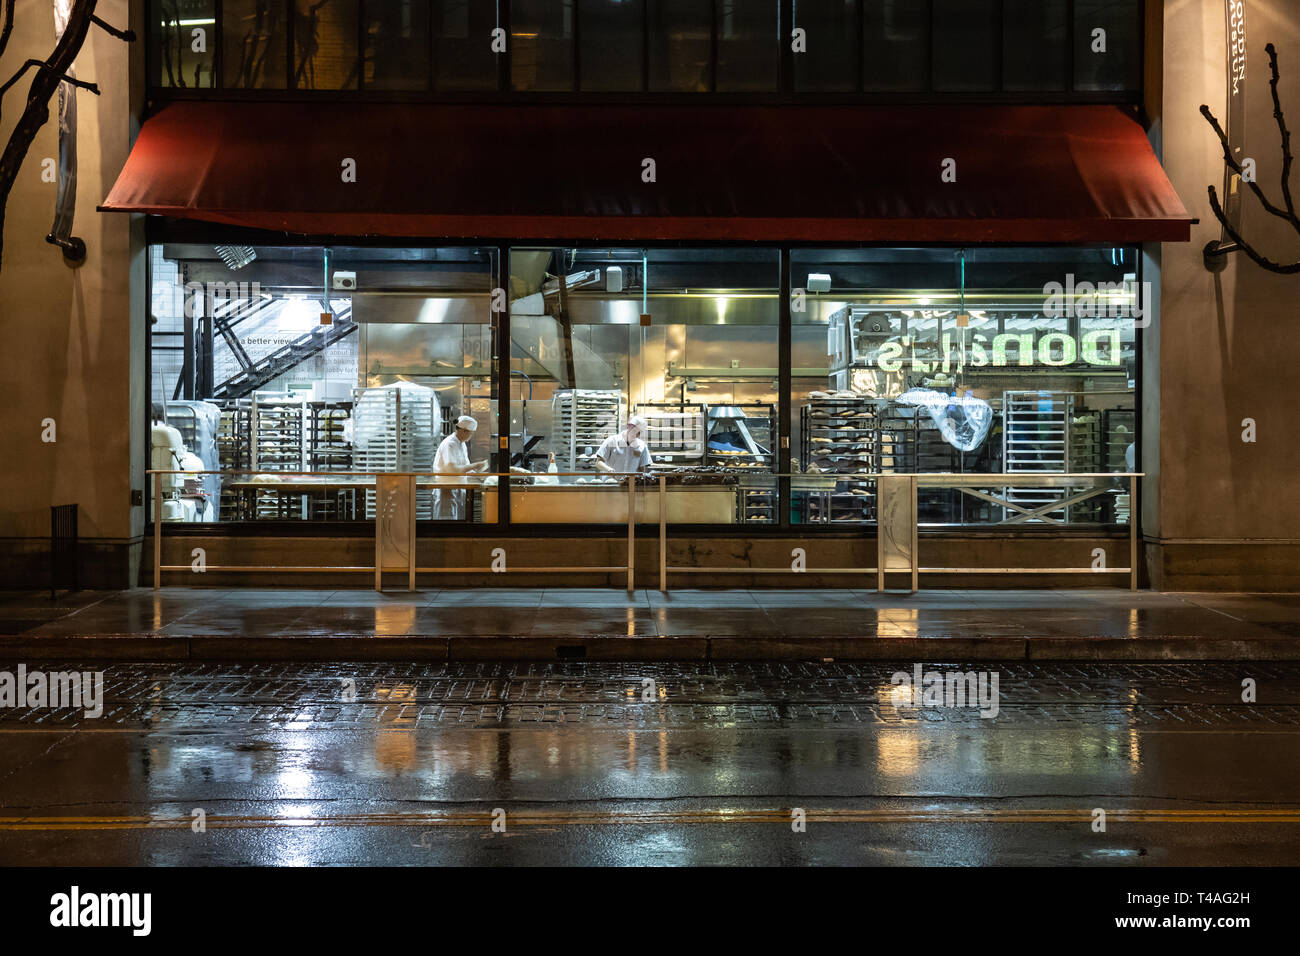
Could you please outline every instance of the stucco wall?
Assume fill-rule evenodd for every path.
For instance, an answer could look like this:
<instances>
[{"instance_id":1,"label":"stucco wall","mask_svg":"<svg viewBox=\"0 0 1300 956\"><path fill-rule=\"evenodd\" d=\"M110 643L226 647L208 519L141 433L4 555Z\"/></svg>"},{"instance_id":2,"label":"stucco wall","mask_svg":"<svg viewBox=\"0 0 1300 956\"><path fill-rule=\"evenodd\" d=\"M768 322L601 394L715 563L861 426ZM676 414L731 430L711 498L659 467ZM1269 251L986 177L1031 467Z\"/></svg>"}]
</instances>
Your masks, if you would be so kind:
<instances>
[{"instance_id":1,"label":"stucco wall","mask_svg":"<svg viewBox=\"0 0 1300 956\"><path fill-rule=\"evenodd\" d=\"M138 52L94 26L75 64L79 79L99 84L101 95L78 92L79 176L74 234L85 239L89 254L81 267L68 267L57 248L43 241L51 226L55 186L42 180L42 159L57 156L57 119L52 119L37 135L9 199L0 278L0 486L0 570L9 584L43 570L51 504L78 503L88 582L109 583L125 574L121 559L139 530L140 509L130 507L132 409L132 338L130 326L131 224L126 217L95 212L125 161L131 133L131 60ZM50 0L18 0L13 34L0 71L5 80L29 57L46 57L56 41ZM0 139L7 140L23 107L28 81L24 78L0 103ZM127 0L102 0L96 12L109 23L127 25ZM42 442L42 420L55 419L57 441Z\"/></svg>"},{"instance_id":2,"label":"stucco wall","mask_svg":"<svg viewBox=\"0 0 1300 956\"><path fill-rule=\"evenodd\" d=\"M1223 0L1164 0L1163 102L1158 105L1164 164L1177 191L1200 224L1192 229L1192 243L1163 247L1159 394L1159 524L1147 529L1164 548L1155 548L1157 582L1167 587L1300 587L1300 453L1293 386L1300 350L1300 277L1270 274L1237 253L1217 276L1203 268L1202 247L1221 234L1208 203L1207 186L1214 184L1222 194L1222 154L1217 138L1198 111L1206 103L1222 121L1227 97L1225 74L1225 5ZM1279 205L1282 156L1268 86L1267 42L1277 46L1281 61L1281 96L1292 130L1300 130L1300 7L1295 0L1246 0L1248 48L1244 154L1257 159L1260 185ZM1243 233L1274 260L1300 259L1300 236L1284 222L1266 214L1252 196L1245 197L1242 223ZM1242 442L1242 420L1255 419L1258 441Z\"/></svg>"}]
</instances>

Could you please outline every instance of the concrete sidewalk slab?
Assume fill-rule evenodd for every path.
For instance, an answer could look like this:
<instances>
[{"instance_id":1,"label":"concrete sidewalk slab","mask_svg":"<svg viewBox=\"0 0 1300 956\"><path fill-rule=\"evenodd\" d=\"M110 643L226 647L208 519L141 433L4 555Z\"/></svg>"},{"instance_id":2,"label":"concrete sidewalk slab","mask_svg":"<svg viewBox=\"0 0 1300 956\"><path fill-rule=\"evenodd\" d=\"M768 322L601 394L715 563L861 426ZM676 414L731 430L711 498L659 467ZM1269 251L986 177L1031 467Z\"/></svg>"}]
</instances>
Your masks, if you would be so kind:
<instances>
[{"instance_id":1,"label":"concrete sidewalk slab","mask_svg":"<svg viewBox=\"0 0 1300 956\"><path fill-rule=\"evenodd\" d=\"M964 660L1300 660L1300 595L1134 592L1115 589L884 592L861 590L711 590L635 591L575 589L448 589L420 592L168 588L76 594L50 601L48 593L0 593L0 656L11 659L222 660L858 660L906 658Z\"/></svg>"}]
</instances>

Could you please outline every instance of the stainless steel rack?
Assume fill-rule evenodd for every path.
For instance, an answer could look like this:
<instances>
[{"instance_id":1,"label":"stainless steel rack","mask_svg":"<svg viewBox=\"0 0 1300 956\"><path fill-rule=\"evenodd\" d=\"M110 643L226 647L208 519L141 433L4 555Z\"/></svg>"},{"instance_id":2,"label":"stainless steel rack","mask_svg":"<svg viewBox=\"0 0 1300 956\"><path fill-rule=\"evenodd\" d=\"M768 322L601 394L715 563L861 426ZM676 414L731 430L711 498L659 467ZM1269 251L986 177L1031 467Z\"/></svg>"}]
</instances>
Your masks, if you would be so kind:
<instances>
[{"instance_id":1,"label":"stainless steel rack","mask_svg":"<svg viewBox=\"0 0 1300 956\"><path fill-rule=\"evenodd\" d=\"M634 413L646 419L646 440L655 463L659 465L682 466L703 464L705 439L705 405L701 403L643 403L635 408Z\"/></svg>"},{"instance_id":2,"label":"stainless steel rack","mask_svg":"<svg viewBox=\"0 0 1300 956\"><path fill-rule=\"evenodd\" d=\"M552 443L560 472L594 469L593 456L605 438L618 433L622 426L622 394L617 390L564 389L554 393L552 401L554 439Z\"/></svg>"},{"instance_id":3,"label":"stainless steel rack","mask_svg":"<svg viewBox=\"0 0 1300 956\"><path fill-rule=\"evenodd\" d=\"M1068 449L1070 422L1074 412L1074 398L1071 393L1042 391L1008 391L1003 393L1003 458L1005 473L1046 474L1068 472ZM1006 490L1006 500L1020 506L1033 509L1065 497L1065 490L1040 487L1017 487L1013 485ZM1064 510L1048 512L1048 517L1064 521L1065 515Z\"/></svg>"}]
</instances>

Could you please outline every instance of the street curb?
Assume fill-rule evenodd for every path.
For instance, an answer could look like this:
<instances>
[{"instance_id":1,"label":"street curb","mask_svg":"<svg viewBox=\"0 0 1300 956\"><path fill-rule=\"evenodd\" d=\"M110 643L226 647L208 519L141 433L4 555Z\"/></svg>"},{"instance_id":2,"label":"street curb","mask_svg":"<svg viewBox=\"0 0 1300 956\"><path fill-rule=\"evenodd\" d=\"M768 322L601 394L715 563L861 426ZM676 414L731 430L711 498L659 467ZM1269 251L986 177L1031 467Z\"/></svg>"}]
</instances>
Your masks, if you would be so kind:
<instances>
[{"instance_id":1,"label":"street curb","mask_svg":"<svg viewBox=\"0 0 1300 956\"><path fill-rule=\"evenodd\" d=\"M952 660L956 661L1061 660L1106 662L1243 660L1264 661L1300 660L1300 641L1288 637L1229 639L1193 635L1138 639L1097 636L992 637L988 638L820 636L816 637L663 635L640 637L621 635L586 635L578 637L491 635L409 635L392 637L356 636L283 635L256 637L158 636L137 633L76 636L0 636L0 658L12 660L110 660L140 662L207 661L268 662L323 661L689 661Z\"/></svg>"}]
</instances>

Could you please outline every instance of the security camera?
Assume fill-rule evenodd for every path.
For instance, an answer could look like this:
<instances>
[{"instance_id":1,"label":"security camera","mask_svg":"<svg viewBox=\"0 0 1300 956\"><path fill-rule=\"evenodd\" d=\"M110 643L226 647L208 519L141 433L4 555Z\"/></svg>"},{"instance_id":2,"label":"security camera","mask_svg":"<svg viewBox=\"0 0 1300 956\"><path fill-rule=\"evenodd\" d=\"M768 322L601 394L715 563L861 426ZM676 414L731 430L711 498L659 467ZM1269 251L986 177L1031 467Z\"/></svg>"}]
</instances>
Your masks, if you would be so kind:
<instances>
[{"instance_id":1,"label":"security camera","mask_svg":"<svg viewBox=\"0 0 1300 956\"><path fill-rule=\"evenodd\" d=\"M356 273L351 271L336 271L333 276L333 288L336 290L351 291L356 289Z\"/></svg>"}]
</instances>

